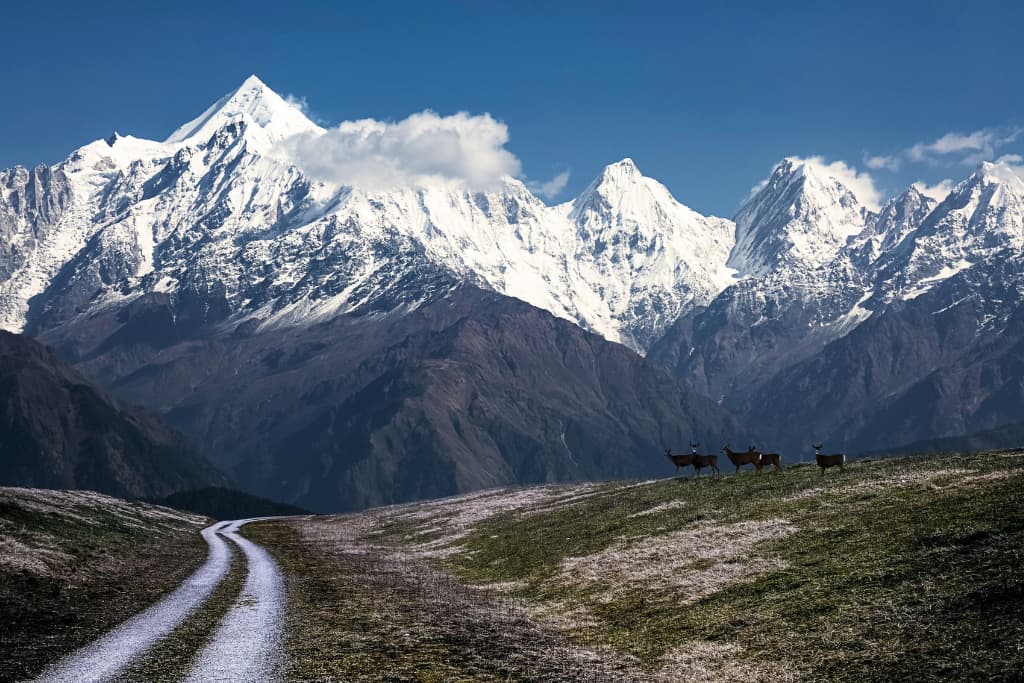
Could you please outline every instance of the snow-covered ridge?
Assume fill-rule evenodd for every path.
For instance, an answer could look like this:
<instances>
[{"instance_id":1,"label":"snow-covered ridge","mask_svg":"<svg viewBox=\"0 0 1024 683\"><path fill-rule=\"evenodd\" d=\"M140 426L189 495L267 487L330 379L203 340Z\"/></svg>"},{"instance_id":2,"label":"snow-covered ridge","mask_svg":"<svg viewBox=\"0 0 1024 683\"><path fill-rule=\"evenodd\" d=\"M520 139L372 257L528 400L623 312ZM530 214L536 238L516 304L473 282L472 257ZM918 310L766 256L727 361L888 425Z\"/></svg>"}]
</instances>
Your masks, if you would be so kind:
<instances>
[{"instance_id":1,"label":"snow-covered ridge","mask_svg":"<svg viewBox=\"0 0 1024 683\"><path fill-rule=\"evenodd\" d=\"M464 279L518 298L642 351L686 309L705 304L731 281L725 263L733 238L732 221L703 216L677 202L664 186L644 176L630 159L611 165L576 201L549 207L517 180L507 177L495 192L472 192L451 184L375 192L310 180L283 152L282 139L325 132L254 76L160 143L117 135L85 145L58 166L74 191L72 205L33 247L33 256L0 284L0 325L20 331L35 317L53 325L93 307L122 302L148 292L217 299L230 309L233 321L254 316L272 324L296 324L346 312L410 305L435 293L437 278Z\"/></svg>"},{"instance_id":2,"label":"snow-covered ridge","mask_svg":"<svg viewBox=\"0 0 1024 683\"><path fill-rule=\"evenodd\" d=\"M736 245L727 264L744 274L759 275L779 267L794 265L817 267L831 261L850 239L862 233L874 216L840 180L805 160L787 158L777 165L766 184L742 206L736 216Z\"/></svg>"},{"instance_id":3,"label":"snow-covered ridge","mask_svg":"<svg viewBox=\"0 0 1024 683\"><path fill-rule=\"evenodd\" d=\"M199 116L180 127L163 142L172 145L192 141L203 142L227 123L245 121L253 132L257 131L266 148L294 135L324 133L323 129L308 119L298 107L286 101L268 87L253 74L245 80L238 89L222 98Z\"/></svg>"},{"instance_id":4,"label":"snow-covered ridge","mask_svg":"<svg viewBox=\"0 0 1024 683\"><path fill-rule=\"evenodd\" d=\"M90 143L32 179L24 169L7 172L7 191L0 187L0 232L6 241L0 257L0 326L14 330L52 326L107 305L119 305L150 292L201 303L211 322L257 319L264 325L304 325L338 314L407 310L464 280L529 302L643 353L682 315L711 303L741 278L750 292L762 286L777 291L759 301L797 300L803 291L807 302L837 301L823 292L821 282L840 282L842 302L859 300L854 311L838 311L834 329L846 331L870 314L869 299L884 291L889 299L937 282L959 264L976 262L976 251L1021 245L1024 236L1023 183L1010 166L987 164L938 203L911 189L874 212L826 165L785 158L732 220L701 215L677 201L663 185L645 176L629 158L608 166L575 200L549 207L518 180L507 176L493 192L472 192L454 182L376 192L311 179L281 141L326 133L254 76L161 142L117 135ZM826 279L812 275L819 268L831 273ZM30 186L37 202L23 201ZM751 310L752 320L768 314Z\"/></svg>"}]
</instances>

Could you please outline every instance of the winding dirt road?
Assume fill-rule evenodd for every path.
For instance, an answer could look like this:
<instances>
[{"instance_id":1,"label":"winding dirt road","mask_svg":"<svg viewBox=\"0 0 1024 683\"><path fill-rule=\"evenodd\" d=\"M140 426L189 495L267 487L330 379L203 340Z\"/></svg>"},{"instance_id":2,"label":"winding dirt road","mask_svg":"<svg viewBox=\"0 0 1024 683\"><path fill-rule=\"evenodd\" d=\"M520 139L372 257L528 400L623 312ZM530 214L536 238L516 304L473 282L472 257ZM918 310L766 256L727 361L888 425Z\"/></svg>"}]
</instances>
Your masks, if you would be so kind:
<instances>
[{"instance_id":1,"label":"winding dirt road","mask_svg":"<svg viewBox=\"0 0 1024 683\"><path fill-rule=\"evenodd\" d=\"M225 616L211 641L202 652L196 665L185 680L189 683L201 683L217 681L250 682L276 680L280 678L280 641L284 602L281 576L275 562L263 548L238 535L237 529L251 519L232 523L221 532L241 548L248 562L248 577L238 602Z\"/></svg>"},{"instance_id":2,"label":"winding dirt road","mask_svg":"<svg viewBox=\"0 0 1024 683\"><path fill-rule=\"evenodd\" d=\"M280 678L279 645L282 625L284 600L282 579L276 564L266 551L237 533L245 523L272 518L259 518L216 523L200 532L210 548L206 562L176 590L98 639L47 668L35 681L42 683L96 683L113 680L141 658L159 641L180 625L206 601L229 572L230 554L226 539L238 546L245 556L248 568L247 580L237 603L223 618L211 641L202 651L187 681L274 681Z\"/></svg>"}]
</instances>

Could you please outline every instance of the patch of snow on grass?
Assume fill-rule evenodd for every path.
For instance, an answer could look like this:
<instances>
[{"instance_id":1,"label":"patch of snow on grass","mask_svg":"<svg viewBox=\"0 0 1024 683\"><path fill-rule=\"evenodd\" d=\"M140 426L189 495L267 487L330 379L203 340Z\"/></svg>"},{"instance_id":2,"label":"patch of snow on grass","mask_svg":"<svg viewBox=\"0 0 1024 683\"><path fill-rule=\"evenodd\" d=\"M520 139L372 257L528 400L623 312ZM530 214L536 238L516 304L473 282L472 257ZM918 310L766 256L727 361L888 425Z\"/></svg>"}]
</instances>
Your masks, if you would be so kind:
<instances>
[{"instance_id":1,"label":"patch of snow on grass","mask_svg":"<svg viewBox=\"0 0 1024 683\"><path fill-rule=\"evenodd\" d=\"M689 506L688 502L684 500L673 500L642 511L630 515L630 518L633 518L656 515L668 511L680 509Z\"/></svg>"},{"instance_id":2,"label":"patch of snow on grass","mask_svg":"<svg viewBox=\"0 0 1024 683\"><path fill-rule=\"evenodd\" d=\"M755 683L798 680L796 673L784 671L778 664L770 662L757 662L740 657L745 649L734 644L699 641L691 641L674 649L662 658L660 668L655 674L652 680L659 682L691 681L720 682L743 681L747 683Z\"/></svg>"},{"instance_id":3,"label":"patch of snow on grass","mask_svg":"<svg viewBox=\"0 0 1024 683\"><path fill-rule=\"evenodd\" d=\"M422 557L445 557L458 552L457 544L483 522L497 515L509 512L527 513L564 495L567 489L563 485L510 490L506 489L485 491L411 506L407 512L390 508L390 519L419 521L424 525L412 533L413 537L430 533L440 533L438 538L411 546L409 550ZM565 499L573 498L572 494Z\"/></svg>"},{"instance_id":4,"label":"patch of snow on grass","mask_svg":"<svg viewBox=\"0 0 1024 683\"><path fill-rule=\"evenodd\" d=\"M38 576L54 576L53 567L65 564L73 559L70 555L51 548L43 548L26 544L10 536L0 535L0 570L15 572L25 572Z\"/></svg>"},{"instance_id":5,"label":"patch of snow on grass","mask_svg":"<svg viewBox=\"0 0 1024 683\"><path fill-rule=\"evenodd\" d=\"M751 521L725 525L703 522L696 526L668 534L641 539L623 540L602 551L588 556L565 558L562 567L563 578L572 582L609 583L621 588L643 586L679 589L682 604L688 604L732 584L752 579L764 572L782 567L782 561L754 554L754 547L760 542L784 537L796 532L796 527L786 520L777 519L764 521ZM613 600L614 594L605 597Z\"/></svg>"}]
</instances>

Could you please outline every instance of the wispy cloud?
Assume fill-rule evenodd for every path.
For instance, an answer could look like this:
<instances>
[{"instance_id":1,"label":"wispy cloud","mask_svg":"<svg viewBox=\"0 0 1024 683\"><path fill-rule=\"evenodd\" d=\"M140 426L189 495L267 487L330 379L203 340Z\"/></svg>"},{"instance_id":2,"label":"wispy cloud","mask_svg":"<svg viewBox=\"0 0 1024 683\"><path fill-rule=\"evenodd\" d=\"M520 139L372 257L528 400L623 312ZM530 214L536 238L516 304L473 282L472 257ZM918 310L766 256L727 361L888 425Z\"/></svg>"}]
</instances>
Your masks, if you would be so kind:
<instances>
[{"instance_id":1,"label":"wispy cloud","mask_svg":"<svg viewBox=\"0 0 1024 683\"><path fill-rule=\"evenodd\" d=\"M888 156L880 155L878 156L866 156L864 160L865 166L871 169L877 170L882 169L888 170L894 172L898 171L902 164L900 156Z\"/></svg>"},{"instance_id":2,"label":"wispy cloud","mask_svg":"<svg viewBox=\"0 0 1024 683\"><path fill-rule=\"evenodd\" d=\"M319 125L323 125L327 122L314 112L305 97L292 94L286 94L283 98L288 104L298 109L309 119Z\"/></svg>"},{"instance_id":3,"label":"wispy cloud","mask_svg":"<svg viewBox=\"0 0 1024 683\"><path fill-rule=\"evenodd\" d=\"M1024 181L1024 157L1020 154L1006 154L995 160L999 163L1007 166L1019 177Z\"/></svg>"},{"instance_id":4,"label":"wispy cloud","mask_svg":"<svg viewBox=\"0 0 1024 683\"><path fill-rule=\"evenodd\" d=\"M986 128L968 132L949 132L931 141L923 141L890 155L865 156L865 165L870 168L897 171L906 163L918 164L922 163L934 166L946 166L959 165L974 166L983 161L992 161L1000 150L1013 143L1024 133L1024 128L1003 126Z\"/></svg>"},{"instance_id":5,"label":"wispy cloud","mask_svg":"<svg viewBox=\"0 0 1024 683\"><path fill-rule=\"evenodd\" d=\"M528 189L535 194L539 195L548 199L555 197L561 193L567 185L570 178L570 171L566 170L558 174L548 181L542 182L527 180L525 183Z\"/></svg>"},{"instance_id":6,"label":"wispy cloud","mask_svg":"<svg viewBox=\"0 0 1024 683\"><path fill-rule=\"evenodd\" d=\"M744 200L744 202L748 201L760 192L763 188L767 186L769 179L765 178L753 185L750 189L747 196Z\"/></svg>"},{"instance_id":7,"label":"wispy cloud","mask_svg":"<svg viewBox=\"0 0 1024 683\"><path fill-rule=\"evenodd\" d=\"M507 125L488 114L474 115L463 112L443 117L428 109L397 122L387 122L371 119L344 122L321 135L303 135L281 143L300 168L315 179L372 190L385 190L397 187L411 187L450 182L462 184L474 191L487 191L499 188L503 177L520 175L520 160L505 147L509 137Z\"/></svg>"}]
</instances>

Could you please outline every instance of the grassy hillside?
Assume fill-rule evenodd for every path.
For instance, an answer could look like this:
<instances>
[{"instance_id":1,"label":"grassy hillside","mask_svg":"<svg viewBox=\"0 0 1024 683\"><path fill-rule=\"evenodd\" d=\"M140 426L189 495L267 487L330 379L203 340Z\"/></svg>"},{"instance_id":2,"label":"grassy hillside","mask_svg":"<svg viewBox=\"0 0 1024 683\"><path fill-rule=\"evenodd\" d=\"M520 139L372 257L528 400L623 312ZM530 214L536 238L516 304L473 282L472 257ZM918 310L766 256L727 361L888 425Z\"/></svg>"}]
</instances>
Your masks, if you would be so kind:
<instances>
[{"instance_id":1,"label":"grassy hillside","mask_svg":"<svg viewBox=\"0 0 1024 683\"><path fill-rule=\"evenodd\" d=\"M39 672L44 665L86 643L148 605L183 580L206 559L207 547L197 531L207 522L199 516L140 503L132 503L92 492L0 488L0 681L20 680Z\"/></svg>"},{"instance_id":2,"label":"grassy hillside","mask_svg":"<svg viewBox=\"0 0 1024 683\"><path fill-rule=\"evenodd\" d=\"M287 574L291 618L285 646L290 659L289 680L663 680L1016 680L1024 659L1024 454L994 452L854 462L823 477L813 465L796 466L778 474L728 476L716 481L666 480L487 492L440 501L374 510L363 514L254 525L246 533L269 547Z\"/></svg>"}]
</instances>

